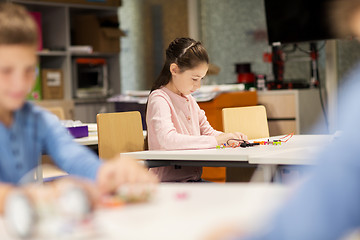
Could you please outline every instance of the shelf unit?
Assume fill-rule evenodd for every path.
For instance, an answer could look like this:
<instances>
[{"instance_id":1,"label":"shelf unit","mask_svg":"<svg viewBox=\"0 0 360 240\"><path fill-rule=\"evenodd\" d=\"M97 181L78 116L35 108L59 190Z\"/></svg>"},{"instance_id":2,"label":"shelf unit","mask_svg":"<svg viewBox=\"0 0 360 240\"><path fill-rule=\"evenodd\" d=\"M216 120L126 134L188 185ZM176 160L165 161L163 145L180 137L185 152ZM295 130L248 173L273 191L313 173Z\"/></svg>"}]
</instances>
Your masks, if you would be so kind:
<instances>
[{"instance_id":1,"label":"shelf unit","mask_svg":"<svg viewBox=\"0 0 360 240\"><path fill-rule=\"evenodd\" d=\"M64 100L74 100L75 104L75 118L85 122L92 122L96 121L96 114L93 116L85 115L82 113L91 112L96 112L96 109L100 109L103 111L112 111L114 108L103 99L97 102L97 106L94 106L94 100L80 100L74 99L73 86L73 62L77 57L97 58L101 57L107 59L110 91L111 94L118 94L121 92L120 85L120 53L103 53L99 52L91 53L74 53L69 51L69 48L72 44L72 17L81 14L93 14L99 16L111 16L118 15L118 7L89 5L51 2L31 0L0 0L0 2L10 2L19 4L25 6L29 11L40 12L42 16L42 26L43 50L38 52L40 68L47 68L62 69L64 78Z\"/></svg>"}]
</instances>

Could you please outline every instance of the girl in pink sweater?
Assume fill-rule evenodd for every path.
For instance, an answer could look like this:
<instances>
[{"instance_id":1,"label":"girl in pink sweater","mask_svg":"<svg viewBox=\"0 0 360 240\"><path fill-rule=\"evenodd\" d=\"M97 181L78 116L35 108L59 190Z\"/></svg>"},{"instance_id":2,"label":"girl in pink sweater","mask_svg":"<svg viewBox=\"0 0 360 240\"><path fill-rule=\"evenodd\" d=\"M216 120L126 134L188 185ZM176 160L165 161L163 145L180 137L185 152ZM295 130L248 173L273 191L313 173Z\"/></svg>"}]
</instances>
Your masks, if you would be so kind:
<instances>
[{"instance_id":1,"label":"girl in pink sweater","mask_svg":"<svg viewBox=\"0 0 360 240\"><path fill-rule=\"evenodd\" d=\"M153 85L148 99L147 108L146 119L148 135L148 144L149 150L169 150L213 148L233 138L242 139L248 139L243 133L225 133L214 130L210 125L205 115L204 111L200 109L196 101L191 94L201 87L201 81L205 76L208 70L209 59L206 50L201 43L189 38L178 38L171 42L166 52L166 58L164 66L158 78ZM157 174L161 181L166 182L196 182L201 181L202 167L194 167L182 166L180 167L170 166L166 167L153 168L150 170Z\"/></svg>"}]
</instances>

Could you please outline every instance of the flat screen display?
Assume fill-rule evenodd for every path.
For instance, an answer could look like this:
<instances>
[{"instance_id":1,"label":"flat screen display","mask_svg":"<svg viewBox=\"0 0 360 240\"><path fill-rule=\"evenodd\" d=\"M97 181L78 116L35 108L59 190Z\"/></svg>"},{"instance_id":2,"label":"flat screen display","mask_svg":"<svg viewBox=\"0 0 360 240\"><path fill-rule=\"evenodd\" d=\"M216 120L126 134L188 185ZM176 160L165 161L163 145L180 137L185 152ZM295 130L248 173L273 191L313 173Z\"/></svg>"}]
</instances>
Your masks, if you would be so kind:
<instances>
[{"instance_id":1,"label":"flat screen display","mask_svg":"<svg viewBox=\"0 0 360 240\"><path fill-rule=\"evenodd\" d=\"M336 37L332 33L329 15L329 5L332 0L265 0L265 5L268 39L270 45L274 43L289 43L304 42L331 39Z\"/></svg>"}]
</instances>

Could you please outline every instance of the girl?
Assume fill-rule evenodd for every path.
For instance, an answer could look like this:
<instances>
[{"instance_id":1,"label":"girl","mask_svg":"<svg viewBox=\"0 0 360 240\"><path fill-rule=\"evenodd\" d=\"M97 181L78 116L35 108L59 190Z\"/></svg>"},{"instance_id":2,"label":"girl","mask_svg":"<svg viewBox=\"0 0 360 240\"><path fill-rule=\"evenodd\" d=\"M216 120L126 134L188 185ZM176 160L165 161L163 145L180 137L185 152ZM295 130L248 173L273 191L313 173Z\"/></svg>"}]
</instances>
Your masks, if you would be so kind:
<instances>
[{"instance_id":1,"label":"girl","mask_svg":"<svg viewBox=\"0 0 360 240\"><path fill-rule=\"evenodd\" d=\"M164 66L158 78L155 82L152 88L148 99L146 119L148 134L148 144L149 150L166 150L187 149L212 148L233 138L248 139L243 133L224 133L214 130L208 122L204 112L199 107L195 99L190 95L201 86L201 81L205 76L208 70L209 59L206 51L201 43L189 38L178 38L171 42L166 52L166 58ZM174 181L179 182L197 182L201 181L202 167L186 167L171 166L150 169L164 182Z\"/></svg>"}]
</instances>

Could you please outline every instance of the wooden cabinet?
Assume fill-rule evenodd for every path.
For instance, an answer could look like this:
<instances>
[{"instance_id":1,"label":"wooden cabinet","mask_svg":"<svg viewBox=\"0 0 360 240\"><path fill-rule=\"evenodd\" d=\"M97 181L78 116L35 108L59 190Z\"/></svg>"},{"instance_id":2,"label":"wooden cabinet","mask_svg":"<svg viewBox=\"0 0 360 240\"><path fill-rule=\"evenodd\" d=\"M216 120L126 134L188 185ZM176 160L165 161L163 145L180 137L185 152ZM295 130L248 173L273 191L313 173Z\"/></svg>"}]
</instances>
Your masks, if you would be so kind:
<instances>
[{"instance_id":1,"label":"wooden cabinet","mask_svg":"<svg viewBox=\"0 0 360 240\"><path fill-rule=\"evenodd\" d=\"M287 134L294 132L296 134L326 134L327 132L324 116L322 111L318 89L304 89L302 90L277 90L258 92L258 104L266 106L270 136L273 136Z\"/></svg>"}]
</instances>

